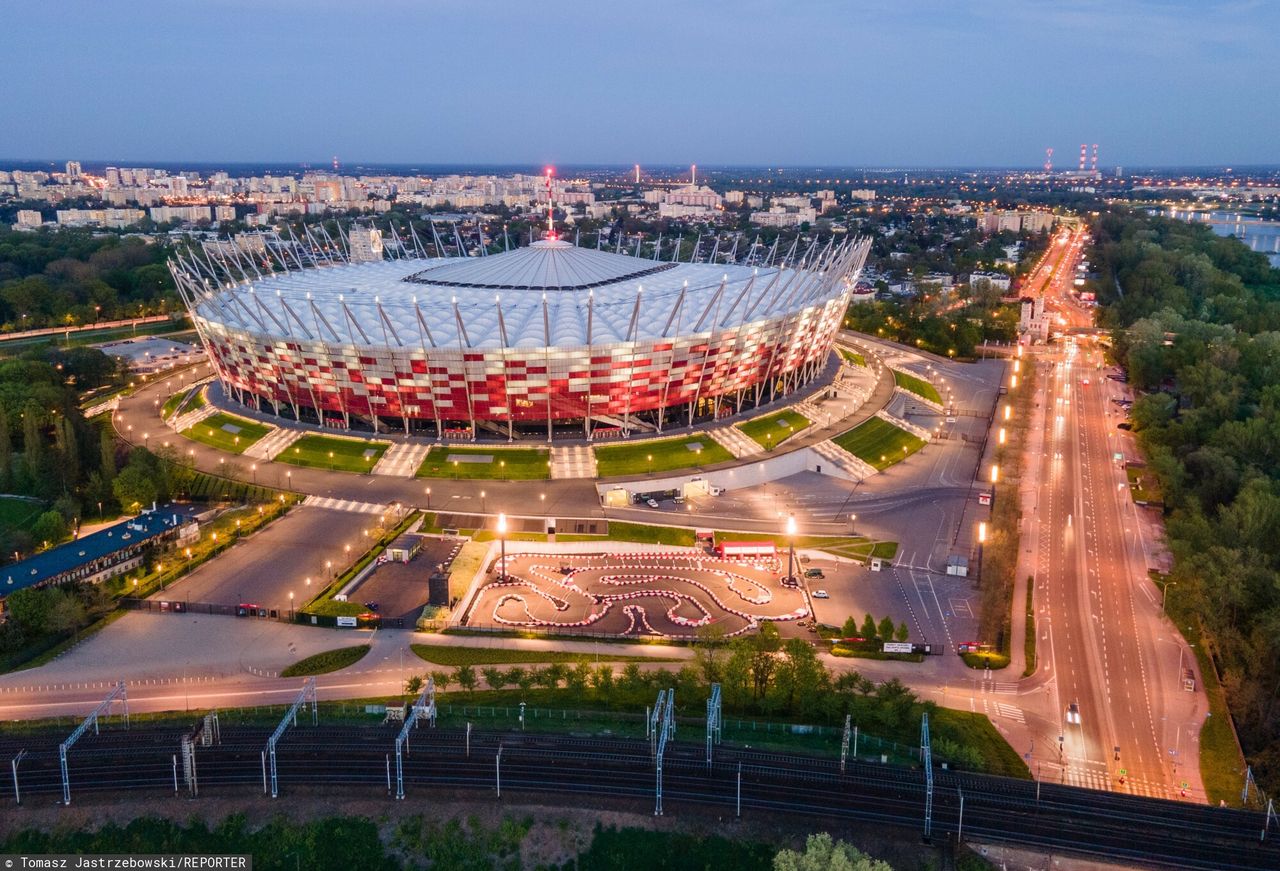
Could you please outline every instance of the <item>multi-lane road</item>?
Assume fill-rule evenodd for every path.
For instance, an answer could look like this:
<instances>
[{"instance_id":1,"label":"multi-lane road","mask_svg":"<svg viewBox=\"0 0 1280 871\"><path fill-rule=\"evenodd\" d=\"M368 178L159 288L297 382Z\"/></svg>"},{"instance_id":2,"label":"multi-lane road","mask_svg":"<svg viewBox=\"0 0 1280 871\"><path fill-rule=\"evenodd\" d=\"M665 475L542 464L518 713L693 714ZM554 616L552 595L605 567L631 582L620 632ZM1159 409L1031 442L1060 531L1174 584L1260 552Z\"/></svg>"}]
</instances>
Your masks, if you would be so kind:
<instances>
[{"instance_id":1,"label":"multi-lane road","mask_svg":"<svg viewBox=\"0 0 1280 871\"><path fill-rule=\"evenodd\" d=\"M1122 419L1111 400L1118 391L1098 348L1068 336L1027 358L1037 369L1040 396L1029 451L1030 493L1027 565L1034 577L1039 669L1022 687L1023 707L1035 712L1028 720L1033 758L1047 775L1078 785L1158 796L1205 800L1198 765L1198 733L1208 707L1202 692L1185 690L1178 662L1192 663L1180 637L1163 617L1157 590L1147 577L1139 520L1130 498L1116 426ZM1057 328L1088 327L1090 314L1067 297L1084 238L1079 229L1058 242L1043 263L1031 290L1045 294Z\"/></svg>"}]
</instances>

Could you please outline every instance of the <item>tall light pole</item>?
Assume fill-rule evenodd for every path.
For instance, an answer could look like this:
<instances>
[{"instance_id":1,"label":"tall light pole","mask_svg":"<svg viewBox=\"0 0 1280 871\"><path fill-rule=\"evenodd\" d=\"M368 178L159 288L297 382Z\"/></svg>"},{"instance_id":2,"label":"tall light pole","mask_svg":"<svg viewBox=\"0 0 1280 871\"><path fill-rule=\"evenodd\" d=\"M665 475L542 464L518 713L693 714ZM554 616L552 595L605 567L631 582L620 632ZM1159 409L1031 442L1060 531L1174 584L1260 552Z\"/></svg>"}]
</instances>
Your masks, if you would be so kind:
<instances>
[{"instance_id":1,"label":"tall light pole","mask_svg":"<svg viewBox=\"0 0 1280 871\"><path fill-rule=\"evenodd\" d=\"M978 577L981 578L981 573L983 550L987 536L987 522L979 522L978 529Z\"/></svg>"},{"instance_id":2,"label":"tall light pole","mask_svg":"<svg viewBox=\"0 0 1280 871\"><path fill-rule=\"evenodd\" d=\"M787 520L785 529L788 540L788 569L787 576L788 580L794 580L795 576L794 572L795 552L794 541L797 529L796 521L793 514L789 514Z\"/></svg>"},{"instance_id":3,"label":"tall light pole","mask_svg":"<svg viewBox=\"0 0 1280 871\"><path fill-rule=\"evenodd\" d=\"M1177 582L1168 582L1164 585L1161 602L1161 608L1162 614L1166 613L1166 605L1170 587L1177 585Z\"/></svg>"},{"instance_id":4,"label":"tall light pole","mask_svg":"<svg viewBox=\"0 0 1280 871\"><path fill-rule=\"evenodd\" d=\"M500 560L499 581L503 580L506 574L505 553L505 536L507 529L507 521L504 513L498 514L497 531L500 544Z\"/></svg>"},{"instance_id":5,"label":"tall light pole","mask_svg":"<svg viewBox=\"0 0 1280 871\"><path fill-rule=\"evenodd\" d=\"M997 464L993 464L990 473L990 482L992 486L991 493L991 506L993 513L994 511L996 496L996 486L999 480L999 467Z\"/></svg>"}]
</instances>

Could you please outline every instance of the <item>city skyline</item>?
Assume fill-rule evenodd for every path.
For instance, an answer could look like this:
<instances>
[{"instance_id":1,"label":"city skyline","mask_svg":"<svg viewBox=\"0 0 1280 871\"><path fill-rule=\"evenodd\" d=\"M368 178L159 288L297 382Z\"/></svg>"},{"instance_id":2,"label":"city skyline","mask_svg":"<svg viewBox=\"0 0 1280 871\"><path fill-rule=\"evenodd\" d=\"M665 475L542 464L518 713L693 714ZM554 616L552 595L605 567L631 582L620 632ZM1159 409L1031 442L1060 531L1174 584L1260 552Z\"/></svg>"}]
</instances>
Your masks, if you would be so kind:
<instances>
[{"instance_id":1,"label":"city skyline","mask_svg":"<svg viewBox=\"0 0 1280 871\"><path fill-rule=\"evenodd\" d=\"M669 6L606 10L470 4L466 9L390 2L357 15L328 2L254 7L232 0L174 12L146 0L125 17L81 1L10 10L16 40L0 152L9 160L46 160L54 156L141 161L326 163L336 153L347 163L672 165L928 167L1039 166L1052 146L1057 166L1073 165L1079 143L1100 144L1100 165L1187 166L1272 164L1280 120L1253 95L1251 82L1273 81L1280 65L1268 41L1280 11L1257 2L1103 4L1076 0L1041 9L997 0L959 4L919 2L894 11L819 2L781 15L769 4Z\"/></svg>"}]
</instances>

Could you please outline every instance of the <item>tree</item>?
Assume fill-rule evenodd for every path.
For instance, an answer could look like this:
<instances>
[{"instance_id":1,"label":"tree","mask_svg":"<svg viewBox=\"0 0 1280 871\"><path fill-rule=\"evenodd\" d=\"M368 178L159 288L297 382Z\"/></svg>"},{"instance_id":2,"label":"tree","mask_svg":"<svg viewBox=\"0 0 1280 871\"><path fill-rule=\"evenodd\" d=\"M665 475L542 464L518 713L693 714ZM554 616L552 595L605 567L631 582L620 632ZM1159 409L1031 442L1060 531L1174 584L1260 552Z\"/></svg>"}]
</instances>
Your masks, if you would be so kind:
<instances>
[{"instance_id":1,"label":"tree","mask_svg":"<svg viewBox=\"0 0 1280 871\"><path fill-rule=\"evenodd\" d=\"M3 406L0 406L0 487L7 491L10 487L12 455L12 445L8 422L8 415Z\"/></svg>"},{"instance_id":2,"label":"tree","mask_svg":"<svg viewBox=\"0 0 1280 871\"><path fill-rule=\"evenodd\" d=\"M579 662L573 669L569 670L566 676L566 687L576 695L581 696L585 691L589 684L591 676L591 666L586 662Z\"/></svg>"},{"instance_id":3,"label":"tree","mask_svg":"<svg viewBox=\"0 0 1280 871\"><path fill-rule=\"evenodd\" d=\"M453 681L453 674L444 670L432 670L430 673L436 692L446 692L448 687Z\"/></svg>"},{"instance_id":4,"label":"tree","mask_svg":"<svg viewBox=\"0 0 1280 871\"><path fill-rule=\"evenodd\" d=\"M36 520L32 528L32 535L37 542L51 546L58 544L67 536L67 527L63 516L57 510L51 510L43 513Z\"/></svg>"},{"instance_id":5,"label":"tree","mask_svg":"<svg viewBox=\"0 0 1280 871\"><path fill-rule=\"evenodd\" d=\"M720 681L723 668L727 656L725 646L724 627L717 622L698 627L695 645L695 660L705 683L710 684Z\"/></svg>"},{"instance_id":6,"label":"tree","mask_svg":"<svg viewBox=\"0 0 1280 871\"><path fill-rule=\"evenodd\" d=\"M777 664L776 655L781 646L781 639L775 624L766 621L762 623L758 632L750 639L752 647L750 669L755 699L765 699Z\"/></svg>"},{"instance_id":7,"label":"tree","mask_svg":"<svg viewBox=\"0 0 1280 871\"><path fill-rule=\"evenodd\" d=\"M894 871L889 864L871 857L844 841L835 841L827 832L808 836L804 852L783 849L775 856L773 864L774 871Z\"/></svg>"},{"instance_id":8,"label":"tree","mask_svg":"<svg viewBox=\"0 0 1280 871\"><path fill-rule=\"evenodd\" d=\"M892 641L895 629L895 624L891 617L886 616L880 622L876 633L882 641Z\"/></svg>"},{"instance_id":9,"label":"tree","mask_svg":"<svg viewBox=\"0 0 1280 871\"><path fill-rule=\"evenodd\" d=\"M475 689L477 682L477 674L475 668L470 665L461 665L454 672L453 679L463 691L469 692Z\"/></svg>"},{"instance_id":10,"label":"tree","mask_svg":"<svg viewBox=\"0 0 1280 871\"><path fill-rule=\"evenodd\" d=\"M896 636L896 640L900 642L906 642L909 638L909 629L906 623L902 621L899 625L895 634Z\"/></svg>"},{"instance_id":11,"label":"tree","mask_svg":"<svg viewBox=\"0 0 1280 871\"><path fill-rule=\"evenodd\" d=\"M48 632L48 619L52 604L49 590L33 588L25 588L14 592L7 597L5 604L7 612L11 620L21 626L29 636L38 636Z\"/></svg>"},{"instance_id":12,"label":"tree","mask_svg":"<svg viewBox=\"0 0 1280 871\"><path fill-rule=\"evenodd\" d=\"M423 677L419 675L413 675L405 680L404 694L408 697L415 697L421 693L423 687L424 681Z\"/></svg>"},{"instance_id":13,"label":"tree","mask_svg":"<svg viewBox=\"0 0 1280 871\"><path fill-rule=\"evenodd\" d=\"M121 507L128 512L136 512L156 501L159 492L156 483L150 475L140 467L130 464L120 471L112 483L112 490Z\"/></svg>"},{"instance_id":14,"label":"tree","mask_svg":"<svg viewBox=\"0 0 1280 871\"><path fill-rule=\"evenodd\" d=\"M83 603L73 590L59 590L54 591L53 601L48 616L48 627L50 631L59 634L67 634L77 631L86 621L86 610Z\"/></svg>"},{"instance_id":15,"label":"tree","mask_svg":"<svg viewBox=\"0 0 1280 871\"><path fill-rule=\"evenodd\" d=\"M855 637L859 634L857 620L851 615L846 618L843 624L841 630L843 637Z\"/></svg>"},{"instance_id":16,"label":"tree","mask_svg":"<svg viewBox=\"0 0 1280 871\"><path fill-rule=\"evenodd\" d=\"M496 690L500 690L507 685L507 678L505 670L494 666L490 666L482 669L482 674L486 684L490 689Z\"/></svg>"},{"instance_id":17,"label":"tree","mask_svg":"<svg viewBox=\"0 0 1280 871\"><path fill-rule=\"evenodd\" d=\"M875 640L878 631L876 623L872 615L868 612L864 617L859 634L862 637L869 640Z\"/></svg>"}]
</instances>

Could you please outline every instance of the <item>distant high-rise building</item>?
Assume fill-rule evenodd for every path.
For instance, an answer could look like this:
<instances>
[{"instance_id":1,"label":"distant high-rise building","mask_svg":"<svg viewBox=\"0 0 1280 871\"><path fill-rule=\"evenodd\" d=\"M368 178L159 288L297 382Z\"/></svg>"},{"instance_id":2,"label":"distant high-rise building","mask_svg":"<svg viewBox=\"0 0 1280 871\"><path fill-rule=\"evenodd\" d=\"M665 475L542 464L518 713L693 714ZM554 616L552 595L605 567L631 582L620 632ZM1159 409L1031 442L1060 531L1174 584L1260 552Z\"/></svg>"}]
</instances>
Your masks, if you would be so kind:
<instances>
[{"instance_id":1,"label":"distant high-rise building","mask_svg":"<svg viewBox=\"0 0 1280 871\"><path fill-rule=\"evenodd\" d=\"M1116 178L1124 178L1123 168L1122 166L1117 165L1114 172Z\"/></svg>"},{"instance_id":2,"label":"distant high-rise building","mask_svg":"<svg viewBox=\"0 0 1280 871\"><path fill-rule=\"evenodd\" d=\"M348 235L350 250L350 262L375 262L383 260L383 240L381 231L375 228L356 226L352 227Z\"/></svg>"},{"instance_id":3,"label":"distant high-rise building","mask_svg":"<svg viewBox=\"0 0 1280 871\"><path fill-rule=\"evenodd\" d=\"M78 179L82 174L82 170L81 163L77 161L68 161L65 165L65 171L67 176L71 179Z\"/></svg>"}]
</instances>

